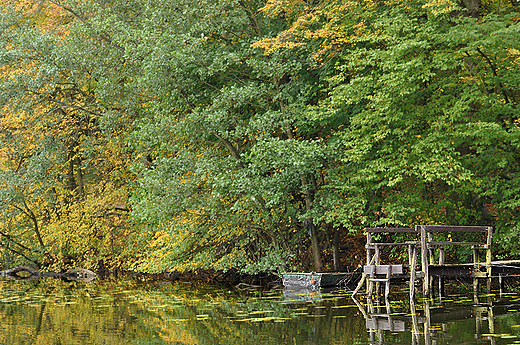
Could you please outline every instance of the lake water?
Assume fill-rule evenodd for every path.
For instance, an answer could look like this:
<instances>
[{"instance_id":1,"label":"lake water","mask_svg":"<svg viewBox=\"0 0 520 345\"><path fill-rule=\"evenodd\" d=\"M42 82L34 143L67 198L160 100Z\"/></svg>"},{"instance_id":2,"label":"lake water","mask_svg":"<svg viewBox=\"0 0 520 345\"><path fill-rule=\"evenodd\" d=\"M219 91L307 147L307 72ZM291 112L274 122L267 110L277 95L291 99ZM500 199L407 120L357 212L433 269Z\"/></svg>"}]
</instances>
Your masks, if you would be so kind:
<instances>
[{"instance_id":1,"label":"lake water","mask_svg":"<svg viewBox=\"0 0 520 345\"><path fill-rule=\"evenodd\" d=\"M377 344L381 343L426 344L520 344L520 294L507 294L500 297L493 295L481 295L476 299L471 295L450 295L442 299L416 300L414 304L398 298L407 294L393 294L389 303L371 303L364 298L357 304L350 297L350 291L291 292L278 289L263 291L252 290L242 291L227 287L164 281L114 280L96 280L86 283L62 281L58 279L47 278L31 282L22 282L0 279L0 345L35 344L41 345L96 344L154 344L241 344Z\"/></svg>"}]
</instances>

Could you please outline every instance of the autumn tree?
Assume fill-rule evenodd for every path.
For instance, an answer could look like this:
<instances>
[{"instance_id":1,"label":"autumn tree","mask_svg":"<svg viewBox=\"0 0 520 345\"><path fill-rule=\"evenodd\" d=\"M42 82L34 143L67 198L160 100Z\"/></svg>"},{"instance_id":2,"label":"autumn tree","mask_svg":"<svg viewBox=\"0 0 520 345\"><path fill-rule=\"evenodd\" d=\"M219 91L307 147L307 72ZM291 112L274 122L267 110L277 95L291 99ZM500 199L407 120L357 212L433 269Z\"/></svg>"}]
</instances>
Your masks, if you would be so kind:
<instances>
[{"instance_id":1,"label":"autumn tree","mask_svg":"<svg viewBox=\"0 0 520 345\"><path fill-rule=\"evenodd\" d=\"M105 54L94 36L86 39L78 37L77 17L67 9L50 2L34 5L24 4L3 13L0 21L2 49L0 59L2 66L1 90L2 122L2 187L1 191L2 219L7 229L2 235L3 247L38 265L61 267L82 264L94 268L103 263L105 253L109 262L114 252L106 242L114 232L111 218L117 205L122 210L126 210L125 201L129 175L125 173L129 157L121 148L116 129L100 118L110 110L102 104L96 87L110 66L92 64L92 55ZM27 227L32 228L37 243L27 238Z\"/></svg>"}]
</instances>

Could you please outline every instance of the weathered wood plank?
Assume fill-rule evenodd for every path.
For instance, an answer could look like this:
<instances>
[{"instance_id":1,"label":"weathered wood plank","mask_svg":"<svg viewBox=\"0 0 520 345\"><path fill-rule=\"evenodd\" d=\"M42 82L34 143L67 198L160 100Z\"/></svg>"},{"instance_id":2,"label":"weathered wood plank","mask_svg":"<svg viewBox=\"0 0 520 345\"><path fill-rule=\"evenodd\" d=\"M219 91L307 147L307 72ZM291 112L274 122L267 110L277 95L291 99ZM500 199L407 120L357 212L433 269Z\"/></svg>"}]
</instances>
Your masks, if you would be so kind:
<instances>
[{"instance_id":1,"label":"weathered wood plank","mask_svg":"<svg viewBox=\"0 0 520 345\"><path fill-rule=\"evenodd\" d=\"M423 225L421 226L425 227L426 232L478 232L487 233L490 229L490 227L484 226L450 226L430 225Z\"/></svg>"},{"instance_id":2,"label":"weathered wood plank","mask_svg":"<svg viewBox=\"0 0 520 345\"><path fill-rule=\"evenodd\" d=\"M363 230L367 233L414 233L417 231L413 228L366 228Z\"/></svg>"},{"instance_id":3,"label":"weathered wood plank","mask_svg":"<svg viewBox=\"0 0 520 345\"><path fill-rule=\"evenodd\" d=\"M385 275L390 272L392 274L403 274L403 265L367 265L363 267L363 273L369 275Z\"/></svg>"},{"instance_id":4,"label":"weathered wood plank","mask_svg":"<svg viewBox=\"0 0 520 345\"><path fill-rule=\"evenodd\" d=\"M391 242L385 243L386 242L374 243L374 242L369 245L368 244L364 247L371 249L375 249L376 246L404 246L410 244L409 242L395 242L389 243Z\"/></svg>"},{"instance_id":5,"label":"weathered wood plank","mask_svg":"<svg viewBox=\"0 0 520 345\"><path fill-rule=\"evenodd\" d=\"M401 320L393 320L389 318L384 319L375 317L366 320L366 328L372 330L383 330L395 332L405 332L406 330L405 326L405 322Z\"/></svg>"},{"instance_id":6,"label":"weathered wood plank","mask_svg":"<svg viewBox=\"0 0 520 345\"><path fill-rule=\"evenodd\" d=\"M482 242L466 242L446 241L429 241L428 243L428 247L431 248L435 246L457 245L463 245L478 246L481 248L487 248L487 244Z\"/></svg>"}]
</instances>

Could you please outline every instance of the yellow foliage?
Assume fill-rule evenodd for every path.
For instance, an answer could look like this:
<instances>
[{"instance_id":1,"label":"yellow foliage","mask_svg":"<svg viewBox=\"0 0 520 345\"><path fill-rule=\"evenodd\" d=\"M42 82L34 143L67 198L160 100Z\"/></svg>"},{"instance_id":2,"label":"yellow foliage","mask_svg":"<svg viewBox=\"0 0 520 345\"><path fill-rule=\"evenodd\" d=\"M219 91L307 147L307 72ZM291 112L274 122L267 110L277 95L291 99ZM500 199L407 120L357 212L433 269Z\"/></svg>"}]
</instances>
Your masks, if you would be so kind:
<instances>
[{"instance_id":1,"label":"yellow foliage","mask_svg":"<svg viewBox=\"0 0 520 345\"><path fill-rule=\"evenodd\" d=\"M432 0L424 5L423 4L423 8L427 8L435 15L443 14L452 12L456 9L458 5L455 1L449 0Z\"/></svg>"},{"instance_id":2,"label":"yellow foliage","mask_svg":"<svg viewBox=\"0 0 520 345\"><path fill-rule=\"evenodd\" d=\"M10 7L14 8L16 11L25 13L25 19L35 24L35 27L44 32L53 31L60 34L64 34L67 33L66 27L62 25L72 20L72 16L61 7L48 1L16 0L0 0L0 5L2 5L2 10L5 11Z\"/></svg>"},{"instance_id":3,"label":"yellow foliage","mask_svg":"<svg viewBox=\"0 0 520 345\"><path fill-rule=\"evenodd\" d=\"M379 3L375 1L344 1L334 0L324 1L314 6L310 6L301 1L276 0L268 2L266 6L260 10L269 16L283 16L288 22L289 28L274 38L265 38L254 43L253 47L264 49L266 55L278 49L293 49L314 42L319 42L319 49L313 48L313 57L319 65L338 53L343 46L356 43L361 36L369 34L365 24L367 19L371 17ZM313 28L318 24L318 28Z\"/></svg>"},{"instance_id":4,"label":"yellow foliage","mask_svg":"<svg viewBox=\"0 0 520 345\"><path fill-rule=\"evenodd\" d=\"M265 6L259 10L267 16L273 17L277 17L283 14L288 17L293 18L301 16L305 12L309 11L309 7L306 1L298 0L268 0Z\"/></svg>"}]
</instances>

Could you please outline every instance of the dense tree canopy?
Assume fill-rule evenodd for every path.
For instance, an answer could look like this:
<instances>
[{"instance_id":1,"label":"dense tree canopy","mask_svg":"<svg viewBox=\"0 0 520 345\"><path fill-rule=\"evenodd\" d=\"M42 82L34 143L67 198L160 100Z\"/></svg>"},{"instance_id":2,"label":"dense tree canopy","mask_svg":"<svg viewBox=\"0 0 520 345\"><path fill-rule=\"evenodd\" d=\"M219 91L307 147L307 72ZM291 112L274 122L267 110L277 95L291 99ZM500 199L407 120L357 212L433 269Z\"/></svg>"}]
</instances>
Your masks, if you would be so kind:
<instances>
[{"instance_id":1,"label":"dense tree canopy","mask_svg":"<svg viewBox=\"0 0 520 345\"><path fill-rule=\"evenodd\" d=\"M17 2L0 12L0 240L5 264L25 261L58 268L77 265L131 269L146 272L235 269L249 273L295 269L324 269L361 262L362 257L339 258L339 249L350 237L360 233L365 226L412 226L416 224L489 225L496 227L500 255L520 253L520 123L518 105L520 98L520 5L515 1L390 0L386 1L168 0L99 1L44 0Z\"/></svg>"}]
</instances>

